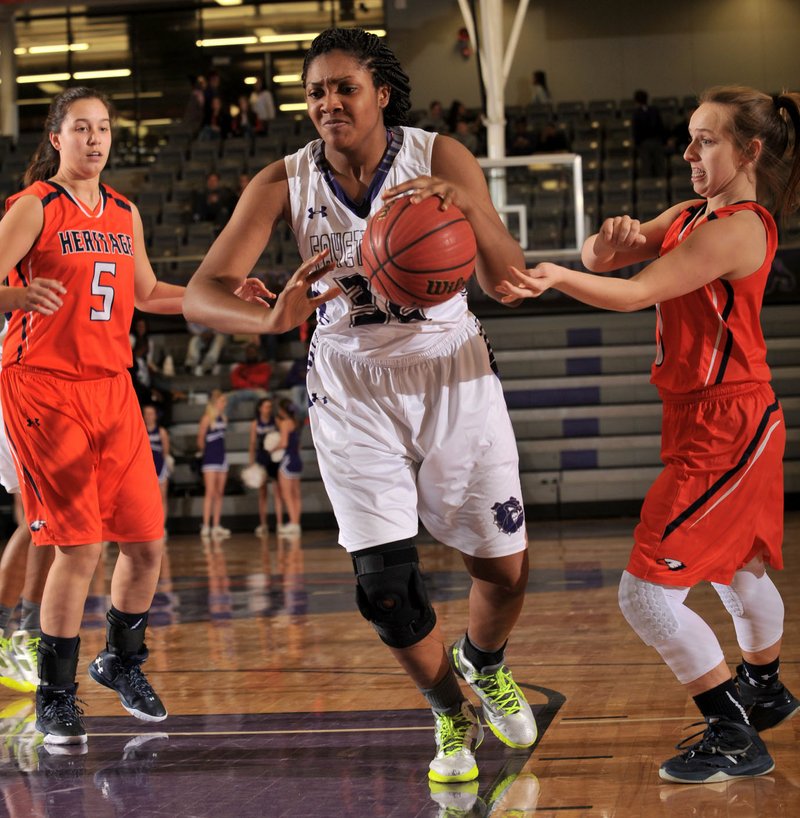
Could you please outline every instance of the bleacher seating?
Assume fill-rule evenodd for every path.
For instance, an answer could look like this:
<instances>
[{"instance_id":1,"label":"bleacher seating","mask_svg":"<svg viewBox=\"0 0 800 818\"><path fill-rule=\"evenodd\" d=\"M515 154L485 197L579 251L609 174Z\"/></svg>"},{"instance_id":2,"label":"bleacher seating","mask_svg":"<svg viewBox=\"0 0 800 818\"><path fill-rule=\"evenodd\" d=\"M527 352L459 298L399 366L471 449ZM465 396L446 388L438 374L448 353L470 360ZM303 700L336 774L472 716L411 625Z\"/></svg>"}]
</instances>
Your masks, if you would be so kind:
<instances>
[{"instance_id":1,"label":"bleacher seating","mask_svg":"<svg viewBox=\"0 0 800 818\"><path fill-rule=\"evenodd\" d=\"M656 390L649 382L649 368L654 352L654 313L647 311L631 315L602 312L487 318L482 321L494 348L518 444L524 497L532 520L536 515L634 513L659 470L661 405ZM789 441L785 460L786 491L795 494L800 490L800 371L797 354L798 340L794 306L767 306L762 313L775 391L783 404ZM172 515L190 519L192 527L199 519L203 503L199 477L191 468L194 440L203 405L194 396L224 383L225 374L198 379L182 376L176 380L194 393L192 401L175 404L171 438L180 458L170 503ZM244 491L237 477L247 458L247 434L254 407L243 403L229 423L228 445L232 470L222 512L228 521L251 519L255 512L255 497ZM332 512L320 479L309 432L303 438L304 473L302 487L306 519ZM274 377L276 385L300 346L296 341L282 348Z\"/></svg>"},{"instance_id":2,"label":"bleacher seating","mask_svg":"<svg viewBox=\"0 0 800 818\"><path fill-rule=\"evenodd\" d=\"M656 392L648 383L648 367L652 356L653 316L648 313L633 316L582 312L571 316L506 316L483 321L496 352L518 441L526 503L542 509L629 501L634 509L658 470L660 408ZM104 177L137 202L157 275L165 280L185 285L217 233L212 223L191 221L192 197L204 188L207 172L216 169L233 189L242 170L251 174L317 136L308 120L275 119L267 133L252 140L230 138L222 143L197 141L178 123L167 130L152 163L138 166L139 176L117 180L125 162L116 162ZM509 123L523 115L532 129L554 120L583 159L584 207L592 228L605 216L625 211L647 220L672 203L694 196L687 164L679 154L669 155L664 176L646 179L639 175L631 134L631 100L573 100L551 106L525 107L508 114ZM218 374L199 377L178 372L173 385L191 398L175 403L172 436L179 462L170 500L173 519L199 520L202 497L201 479L191 466L197 423L203 408L202 398L214 387L227 387L227 370L242 347L231 344ZM572 226L569 175L559 169L538 170L534 175L526 168L509 170L509 202L527 204L531 244L538 249L560 248L569 239ZM786 491L800 492L800 375L793 307L767 306L763 313L776 389L785 409L790 442L786 463ZM229 444L233 469L223 507L226 520L255 515L254 497L244 492L236 477L246 459L247 433L253 407L243 403L230 425ZM276 232L253 271L273 281L293 271L299 260L291 232L283 226ZM12 192L39 138L38 133L15 144L0 138L0 164L5 196ZM304 515L331 513L319 475L309 433L305 435ZM695 105L693 97L654 98L668 124L676 121ZM159 339L180 366L188 339L180 320ZM273 381L275 388L298 351L296 341L282 345ZM800 215L790 218L781 233L783 241L800 242Z\"/></svg>"}]
</instances>

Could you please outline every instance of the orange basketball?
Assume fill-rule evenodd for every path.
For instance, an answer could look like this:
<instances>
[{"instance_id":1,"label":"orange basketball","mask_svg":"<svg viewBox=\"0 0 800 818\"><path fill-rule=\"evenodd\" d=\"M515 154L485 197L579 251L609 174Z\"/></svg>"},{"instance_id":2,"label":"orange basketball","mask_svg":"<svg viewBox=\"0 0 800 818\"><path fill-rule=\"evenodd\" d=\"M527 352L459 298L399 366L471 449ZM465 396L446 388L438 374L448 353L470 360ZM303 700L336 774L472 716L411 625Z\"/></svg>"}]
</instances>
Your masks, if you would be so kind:
<instances>
[{"instance_id":1,"label":"orange basketball","mask_svg":"<svg viewBox=\"0 0 800 818\"><path fill-rule=\"evenodd\" d=\"M373 290L394 304L412 308L425 308L444 302L461 292L474 270L477 252L476 240L470 224L462 212L452 204L444 211L440 210L441 199L435 195L413 205L409 197L392 200L369 220L362 242L362 255L365 272Z\"/></svg>"}]
</instances>

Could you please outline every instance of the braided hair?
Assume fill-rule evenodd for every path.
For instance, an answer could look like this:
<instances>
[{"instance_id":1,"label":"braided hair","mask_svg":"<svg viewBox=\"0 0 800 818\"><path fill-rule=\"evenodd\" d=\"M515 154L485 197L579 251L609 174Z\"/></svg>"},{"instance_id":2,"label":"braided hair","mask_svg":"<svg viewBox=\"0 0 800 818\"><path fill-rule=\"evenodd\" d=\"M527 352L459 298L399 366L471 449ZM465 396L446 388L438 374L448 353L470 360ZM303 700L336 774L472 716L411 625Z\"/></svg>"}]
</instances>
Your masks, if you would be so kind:
<instances>
[{"instance_id":1,"label":"braided hair","mask_svg":"<svg viewBox=\"0 0 800 818\"><path fill-rule=\"evenodd\" d=\"M390 90L390 99L384 111L384 122L388 127L408 124L408 114L411 108L409 77L403 70L397 58L381 39L361 28L331 28L320 33L313 41L305 57L302 72L302 81L305 86L308 68L315 59L323 54L336 50L350 54L373 75L374 87L388 86Z\"/></svg>"},{"instance_id":2,"label":"braided hair","mask_svg":"<svg viewBox=\"0 0 800 818\"><path fill-rule=\"evenodd\" d=\"M72 104L81 99L98 99L106 108L109 112L109 118L113 118L113 110L108 98L101 92L95 89L82 86L76 86L67 89L59 94L52 100L45 123L43 136L30 161L24 176L24 185L28 186L34 182L48 179L58 171L60 163L60 156L50 142L50 134L58 134Z\"/></svg>"}]
</instances>

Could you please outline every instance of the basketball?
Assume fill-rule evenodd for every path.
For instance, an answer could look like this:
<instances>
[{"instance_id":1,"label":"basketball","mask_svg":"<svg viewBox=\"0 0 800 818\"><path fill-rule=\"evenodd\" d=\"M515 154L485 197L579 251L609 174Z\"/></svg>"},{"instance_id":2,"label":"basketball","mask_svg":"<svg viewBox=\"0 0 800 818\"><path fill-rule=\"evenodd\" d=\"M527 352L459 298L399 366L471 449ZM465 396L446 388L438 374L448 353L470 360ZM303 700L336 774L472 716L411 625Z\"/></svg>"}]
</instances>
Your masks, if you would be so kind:
<instances>
[{"instance_id":1,"label":"basketball","mask_svg":"<svg viewBox=\"0 0 800 818\"><path fill-rule=\"evenodd\" d=\"M362 243L363 264L372 289L392 303L408 308L424 308L445 302L460 292L474 271L477 252L476 240L470 224L462 212L452 204L444 211L440 210L441 199L434 195L414 205L409 196L391 201L369 219Z\"/></svg>"}]
</instances>

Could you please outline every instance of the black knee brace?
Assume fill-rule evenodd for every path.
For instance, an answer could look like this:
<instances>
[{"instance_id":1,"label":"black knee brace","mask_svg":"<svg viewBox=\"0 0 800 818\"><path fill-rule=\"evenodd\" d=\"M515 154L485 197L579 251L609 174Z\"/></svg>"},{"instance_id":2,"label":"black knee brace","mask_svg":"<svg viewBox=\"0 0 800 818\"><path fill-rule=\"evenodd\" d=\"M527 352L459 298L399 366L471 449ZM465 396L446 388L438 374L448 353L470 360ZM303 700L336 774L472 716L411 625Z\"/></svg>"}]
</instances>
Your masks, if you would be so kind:
<instances>
[{"instance_id":1,"label":"black knee brace","mask_svg":"<svg viewBox=\"0 0 800 818\"><path fill-rule=\"evenodd\" d=\"M406 648L418 643L431 632L436 622L436 615L429 601L418 566L417 550L409 539L385 544L353 553L352 558L357 581L357 602L360 612L373 626L384 643L395 648Z\"/></svg>"}]
</instances>

